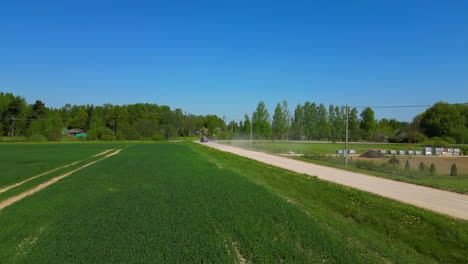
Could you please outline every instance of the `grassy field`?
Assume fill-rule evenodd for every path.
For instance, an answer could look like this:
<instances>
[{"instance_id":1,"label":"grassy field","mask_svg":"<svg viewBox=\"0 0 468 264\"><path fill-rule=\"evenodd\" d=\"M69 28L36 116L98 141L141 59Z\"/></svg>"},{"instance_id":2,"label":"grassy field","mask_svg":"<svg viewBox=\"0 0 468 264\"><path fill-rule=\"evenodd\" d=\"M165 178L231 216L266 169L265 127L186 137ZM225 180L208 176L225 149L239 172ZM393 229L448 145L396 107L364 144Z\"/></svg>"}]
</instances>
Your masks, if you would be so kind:
<instances>
[{"instance_id":1,"label":"grassy field","mask_svg":"<svg viewBox=\"0 0 468 264\"><path fill-rule=\"evenodd\" d=\"M291 151L300 154L335 154L337 150L343 150L345 147L343 143L320 143L286 142L253 142L253 146L249 141L243 140L245 141L223 141L219 143L246 148L253 148L253 149L271 153L287 153ZM349 149L355 150L359 153L363 153L371 149L402 150L422 149L422 146L415 144L369 144L353 143L349 145Z\"/></svg>"},{"instance_id":2,"label":"grassy field","mask_svg":"<svg viewBox=\"0 0 468 264\"><path fill-rule=\"evenodd\" d=\"M464 263L468 242L468 223L373 195L284 170L244 158L191 143L175 144L145 144L131 145L119 154L81 170L47 188L0 211L0 263L143 263L243 263L324 263Z\"/></svg>"}]
</instances>

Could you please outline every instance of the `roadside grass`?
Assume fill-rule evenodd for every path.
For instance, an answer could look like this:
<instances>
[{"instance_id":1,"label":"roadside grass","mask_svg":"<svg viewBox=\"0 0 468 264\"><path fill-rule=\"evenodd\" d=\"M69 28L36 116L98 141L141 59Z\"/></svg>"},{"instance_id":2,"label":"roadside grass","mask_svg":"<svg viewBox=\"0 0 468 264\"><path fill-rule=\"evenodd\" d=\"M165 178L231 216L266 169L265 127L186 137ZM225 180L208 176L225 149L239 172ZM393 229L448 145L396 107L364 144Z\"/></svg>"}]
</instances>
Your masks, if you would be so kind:
<instances>
[{"instance_id":1,"label":"roadside grass","mask_svg":"<svg viewBox=\"0 0 468 264\"><path fill-rule=\"evenodd\" d=\"M450 175L438 175L432 176L426 175L422 176L416 174L412 177L388 173L377 171L358 168L351 166L346 167L345 165L330 161L320 160L303 157L286 157L290 158L303 161L325 166L332 167L349 171L357 172L373 176L385 178L400 181L436 188L465 194L468 193L468 175L448 176Z\"/></svg>"},{"instance_id":2,"label":"roadside grass","mask_svg":"<svg viewBox=\"0 0 468 264\"><path fill-rule=\"evenodd\" d=\"M176 137L172 139L174 140L189 141L200 140L201 136L192 136L188 137L188 136L186 137Z\"/></svg>"},{"instance_id":3,"label":"roadside grass","mask_svg":"<svg viewBox=\"0 0 468 264\"><path fill-rule=\"evenodd\" d=\"M305 212L311 217L334 232L334 236L342 240L357 244L394 263L466 263L466 253L468 249L468 222L463 220L455 219L379 196L292 172L232 154L223 152L200 145L191 144L192 149L205 155L209 159L223 167L241 174L253 182L265 187L273 193L287 200Z\"/></svg>"},{"instance_id":4,"label":"roadside grass","mask_svg":"<svg viewBox=\"0 0 468 264\"><path fill-rule=\"evenodd\" d=\"M75 144L71 145L65 144L14 144L0 144L0 188L23 180L36 175L73 162L86 158L116 146L107 144Z\"/></svg>"},{"instance_id":5,"label":"roadside grass","mask_svg":"<svg viewBox=\"0 0 468 264\"><path fill-rule=\"evenodd\" d=\"M186 144L171 144L133 145L117 155L79 171L55 184L0 211L0 261L8 263L101 263L105 262L116 263L240 263L243 259L249 263L378 263L382 261L382 256L375 255L366 248L349 241L343 241L334 235L334 231L312 218L295 206L261 186L253 183L247 178L229 169L221 168L199 153L192 151Z\"/></svg>"}]
</instances>

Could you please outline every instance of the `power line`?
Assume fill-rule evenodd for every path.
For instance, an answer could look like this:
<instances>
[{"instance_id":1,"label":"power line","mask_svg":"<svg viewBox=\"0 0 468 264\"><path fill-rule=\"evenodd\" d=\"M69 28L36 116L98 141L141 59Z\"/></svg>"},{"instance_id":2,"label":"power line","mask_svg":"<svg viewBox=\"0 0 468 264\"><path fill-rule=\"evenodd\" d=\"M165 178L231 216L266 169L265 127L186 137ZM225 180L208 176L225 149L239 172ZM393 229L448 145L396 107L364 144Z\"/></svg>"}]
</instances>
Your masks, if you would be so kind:
<instances>
[{"instance_id":1,"label":"power line","mask_svg":"<svg viewBox=\"0 0 468 264\"><path fill-rule=\"evenodd\" d=\"M427 107L432 107L436 105L434 104L430 104L432 105L396 105L390 106L392 105L384 106L364 106L360 105L356 106L350 106L348 107L361 108L368 108L366 107L373 108L410 108ZM453 103L451 104L447 104L450 105L468 105L468 103Z\"/></svg>"}]
</instances>

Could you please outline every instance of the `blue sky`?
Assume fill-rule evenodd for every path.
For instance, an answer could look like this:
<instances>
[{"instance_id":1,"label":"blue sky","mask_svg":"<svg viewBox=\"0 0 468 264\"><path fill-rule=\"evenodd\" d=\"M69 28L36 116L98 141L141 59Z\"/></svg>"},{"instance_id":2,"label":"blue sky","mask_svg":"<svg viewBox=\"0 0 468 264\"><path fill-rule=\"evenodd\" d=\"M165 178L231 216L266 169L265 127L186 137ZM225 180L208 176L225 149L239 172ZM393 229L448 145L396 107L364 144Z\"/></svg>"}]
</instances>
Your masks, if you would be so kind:
<instances>
[{"instance_id":1,"label":"blue sky","mask_svg":"<svg viewBox=\"0 0 468 264\"><path fill-rule=\"evenodd\" d=\"M214 113L232 119L237 119L254 110L258 101L263 99L272 113L277 101L288 100L291 110L299 103L313 101L326 104L383 105L431 104L437 101L468 102L468 1L382 0L354 1L85 1L17 1L0 2L0 91L9 92L24 96L31 103L36 99L42 99L48 106L59 107L65 104L125 104L145 102L169 105L197 114ZM424 108L376 110L377 116L410 120Z\"/></svg>"}]
</instances>

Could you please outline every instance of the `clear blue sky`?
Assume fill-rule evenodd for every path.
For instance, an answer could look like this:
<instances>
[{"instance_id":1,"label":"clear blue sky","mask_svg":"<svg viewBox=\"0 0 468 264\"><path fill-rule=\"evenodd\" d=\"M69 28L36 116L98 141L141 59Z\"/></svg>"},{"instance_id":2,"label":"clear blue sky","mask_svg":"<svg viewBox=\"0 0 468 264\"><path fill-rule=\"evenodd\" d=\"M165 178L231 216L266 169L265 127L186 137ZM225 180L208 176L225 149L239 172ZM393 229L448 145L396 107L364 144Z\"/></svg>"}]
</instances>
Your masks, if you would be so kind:
<instances>
[{"instance_id":1,"label":"clear blue sky","mask_svg":"<svg viewBox=\"0 0 468 264\"><path fill-rule=\"evenodd\" d=\"M258 101L263 99L272 113L276 102L287 99L291 109L307 100L326 104L385 105L431 104L437 101L468 102L468 1L386 0L346 1L203 1L26 1L17 0L0 2L0 91L9 92L24 96L31 103L36 99L42 99L48 106L59 107L65 104L127 104L141 102L164 104L198 114L214 113L236 119L254 110ZM425 109L388 109L377 111L377 117L391 117L408 120Z\"/></svg>"}]
</instances>

